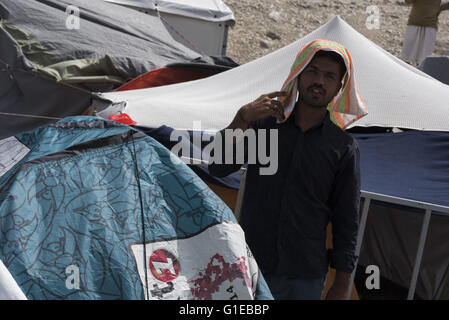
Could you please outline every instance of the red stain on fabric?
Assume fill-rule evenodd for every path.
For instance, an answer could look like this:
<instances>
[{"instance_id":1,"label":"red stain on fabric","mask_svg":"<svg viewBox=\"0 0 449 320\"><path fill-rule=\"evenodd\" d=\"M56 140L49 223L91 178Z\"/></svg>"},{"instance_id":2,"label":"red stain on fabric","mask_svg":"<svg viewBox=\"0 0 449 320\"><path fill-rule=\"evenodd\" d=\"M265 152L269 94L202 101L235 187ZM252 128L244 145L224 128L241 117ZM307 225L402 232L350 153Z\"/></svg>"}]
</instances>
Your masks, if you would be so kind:
<instances>
[{"instance_id":1,"label":"red stain on fabric","mask_svg":"<svg viewBox=\"0 0 449 320\"><path fill-rule=\"evenodd\" d=\"M244 286L251 288L252 282L247 273L248 268L245 263L245 257L238 258L238 263L227 263L222 256L217 253L212 257L205 270L199 273L200 278L188 281L193 284L193 288L191 287L191 292L196 299L207 300L212 300L212 294L219 291L222 284L226 281L232 282L241 277Z\"/></svg>"}]
</instances>

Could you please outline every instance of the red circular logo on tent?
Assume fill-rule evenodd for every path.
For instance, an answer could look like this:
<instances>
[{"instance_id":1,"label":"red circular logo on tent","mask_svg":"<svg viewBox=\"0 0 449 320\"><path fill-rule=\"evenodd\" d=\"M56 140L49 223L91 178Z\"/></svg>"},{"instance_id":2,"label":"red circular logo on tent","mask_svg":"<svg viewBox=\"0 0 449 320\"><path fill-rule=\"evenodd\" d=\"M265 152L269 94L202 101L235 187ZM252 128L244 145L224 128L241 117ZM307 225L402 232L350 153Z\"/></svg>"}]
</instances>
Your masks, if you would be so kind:
<instances>
[{"instance_id":1,"label":"red circular logo on tent","mask_svg":"<svg viewBox=\"0 0 449 320\"><path fill-rule=\"evenodd\" d=\"M169 252L163 249L159 249L154 251L150 257L149 262L149 266L152 273L155 278L160 281L165 282L171 281L175 279L179 274L180 267L178 262L176 258Z\"/></svg>"}]
</instances>

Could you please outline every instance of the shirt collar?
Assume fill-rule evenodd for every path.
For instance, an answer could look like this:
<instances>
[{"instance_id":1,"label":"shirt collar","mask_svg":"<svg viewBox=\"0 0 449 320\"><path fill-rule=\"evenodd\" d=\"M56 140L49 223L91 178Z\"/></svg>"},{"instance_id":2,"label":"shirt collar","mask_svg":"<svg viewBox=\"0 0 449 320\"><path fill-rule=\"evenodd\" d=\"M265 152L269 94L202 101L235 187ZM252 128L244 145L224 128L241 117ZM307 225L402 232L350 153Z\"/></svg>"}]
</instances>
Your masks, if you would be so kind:
<instances>
[{"instance_id":1,"label":"shirt collar","mask_svg":"<svg viewBox=\"0 0 449 320\"><path fill-rule=\"evenodd\" d=\"M321 121L311 128L304 132L305 133L316 130L319 130L321 134L325 134L326 128L333 124L330 118L329 110L327 110L325 117ZM295 126L296 126L295 121L294 111L293 110L292 116L289 117L285 123L291 124Z\"/></svg>"}]
</instances>

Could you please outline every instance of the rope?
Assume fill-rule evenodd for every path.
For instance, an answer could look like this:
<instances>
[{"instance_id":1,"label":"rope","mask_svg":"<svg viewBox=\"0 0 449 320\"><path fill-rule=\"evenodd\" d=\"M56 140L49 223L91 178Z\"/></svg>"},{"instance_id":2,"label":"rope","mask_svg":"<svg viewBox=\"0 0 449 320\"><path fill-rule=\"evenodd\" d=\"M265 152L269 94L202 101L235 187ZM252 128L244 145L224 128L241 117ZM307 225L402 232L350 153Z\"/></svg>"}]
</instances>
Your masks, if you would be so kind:
<instances>
[{"instance_id":1,"label":"rope","mask_svg":"<svg viewBox=\"0 0 449 320\"><path fill-rule=\"evenodd\" d=\"M14 70L32 75L32 76L37 77L48 80L53 80L54 82L54 79L46 75L38 73L33 69L33 71L26 70L21 68L13 67L8 64L4 60L0 59L0 63L4 64L6 68L1 70L1 71ZM72 88L79 90L86 93L90 94L92 93L88 90L72 85L69 84L62 81L57 82L55 81L58 85L59 84Z\"/></svg>"},{"instance_id":2,"label":"rope","mask_svg":"<svg viewBox=\"0 0 449 320\"><path fill-rule=\"evenodd\" d=\"M56 117L44 116L34 115L26 114L10 113L4 112L0 112L0 115L13 116L23 117L32 118L36 118L52 120L60 120L63 118Z\"/></svg>"},{"instance_id":3,"label":"rope","mask_svg":"<svg viewBox=\"0 0 449 320\"><path fill-rule=\"evenodd\" d=\"M201 54L201 55L205 55L205 53L200 49L192 42L173 26L164 18L161 16L159 11L157 7L156 6L156 11L158 15L158 16L161 20L164 23L171 29L181 38L195 51Z\"/></svg>"},{"instance_id":4,"label":"rope","mask_svg":"<svg viewBox=\"0 0 449 320\"><path fill-rule=\"evenodd\" d=\"M131 131L130 131L133 147L133 153L132 153L135 166L136 180L138 188L141 212L142 234L143 247L144 255L143 264L144 262L144 268L146 288L147 297L149 300L149 290L148 273L148 269L146 261L147 254L146 249L146 232L144 215L142 195L142 191L141 188L139 171L138 166L135 146L134 139L134 137Z\"/></svg>"},{"instance_id":5,"label":"rope","mask_svg":"<svg viewBox=\"0 0 449 320\"><path fill-rule=\"evenodd\" d=\"M0 63L4 65L4 68L0 70L5 72L8 70L13 70L24 73L29 74L35 77L41 78L47 80L54 80L54 79L46 75L38 73L34 71L25 70L21 68L13 67L4 61L5 60L0 59ZM61 120L61 117L45 116L36 115L5 112L0 112L0 115L9 116L23 117L30 118L34 118L52 120ZM60 81L55 84L60 84L64 86L69 87L81 91L90 95L92 93L85 89ZM10 76L12 80L13 78L12 73Z\"/></svg>"}]
</instances>

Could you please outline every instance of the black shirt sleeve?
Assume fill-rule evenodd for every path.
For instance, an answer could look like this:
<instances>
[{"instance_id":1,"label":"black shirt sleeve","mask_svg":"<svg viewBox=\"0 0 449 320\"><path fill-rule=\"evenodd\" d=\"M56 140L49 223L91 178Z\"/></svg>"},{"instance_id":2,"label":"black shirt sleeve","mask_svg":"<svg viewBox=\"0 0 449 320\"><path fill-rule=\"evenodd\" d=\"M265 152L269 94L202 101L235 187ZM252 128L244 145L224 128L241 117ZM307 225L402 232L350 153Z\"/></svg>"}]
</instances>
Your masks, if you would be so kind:
<instances>
[{"instance_id":1,"label":"black shirt sleeve","mask_svg":"<svg viewBox=\"0 0 449 320\"><path fill-rule=\"evenodd\" d=\"M213 155L213 159L210 159L210 162L208 166L209 173L213 176L220 177L218 178L224 177L232 173L237 171L241 168L242 164L236 164L236 157L233 151L232 163L228 164L226 162L226 152L227 148L232 147L235 151L236 147L226 143L225 138L225 128L217 133L213 141L214 147L212 155ZM217 152L217 148L221 148L221 154ZM217 138L220 137L220 139Z\"/></svg>"},{"instance_id":2,"label":"black shirt sleeve","mask_svg":"<svg viewBox=\"0 0 449 320\"><path fill-rule=\"evenodd\" d=\"M213 176L220 177L224 177L230 174L239 170L243 164L248 162L248 140L245 138L239 142L235 144L226 143L225 138L225 129L221 129L217 134L213 142L214 144L213 159L208 166L209 173ZM237 159L236 155L238 147L243 148L244 152L243 159ZM259 126L259 121L254 121L249 129L257 131L257 127ZM232 157L229 156L226 160L226 154L230 155L229 154L230 148L232 148ZM221 147L221 154L216 152L219 144ZM216 138L220 134L219 140Z\"/></svg>"},{"instance_id":3,"label":"black shirt sleeve","mask_svg":"<svg viewBox=\"0 0 449 320\"><path fill-rule=\"evenodd\" d=\"M333 248L330 253L330 265L337 270L350 273L354 270L357 257L355 253L359 222L360 192L360 155L358 146L356 141L352 138L352 142L348 147L346 154L343 157L335 179L334 187L330 199L330 203L333 213L331 217L332 229Z\"/></svg>"}]
</instances>

